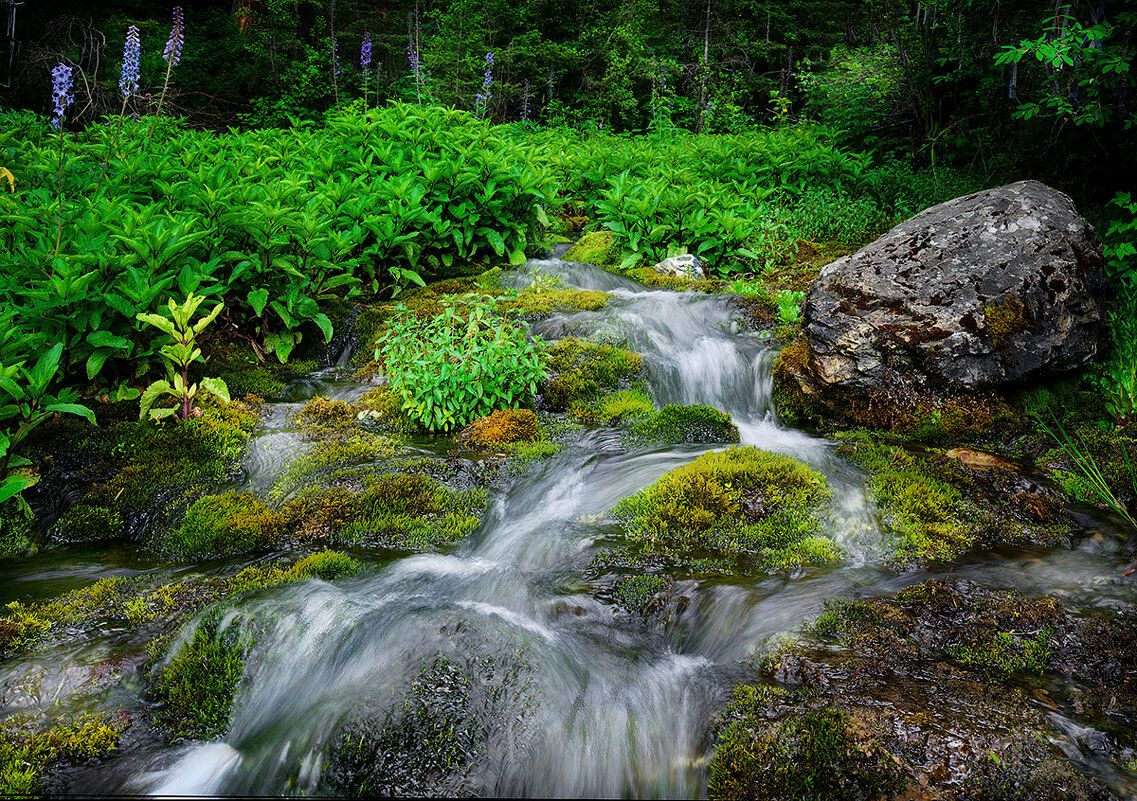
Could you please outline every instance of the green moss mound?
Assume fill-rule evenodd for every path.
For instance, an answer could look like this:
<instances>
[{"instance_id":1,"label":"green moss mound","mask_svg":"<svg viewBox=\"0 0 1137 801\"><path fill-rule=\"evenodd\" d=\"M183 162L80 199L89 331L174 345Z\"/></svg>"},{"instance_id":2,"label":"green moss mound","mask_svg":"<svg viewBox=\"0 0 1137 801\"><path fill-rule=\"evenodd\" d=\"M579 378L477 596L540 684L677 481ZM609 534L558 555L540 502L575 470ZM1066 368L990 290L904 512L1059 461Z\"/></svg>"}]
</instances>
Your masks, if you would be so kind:
<instances>
[{"instance_id":1,"label":"green moss mound","mask_svg":"<svg viewBox=\"0 0 1137 801\"><path fill-rule=\"evenodd\" d=\"M120 712L116 714L102 713L56 719L46 731L34 727L26 716L14 715L0 722L0 795L8 797L36 796L45 792L44 777L53 767L105 758L118 747L123 733L130 725L130 718Z\"/></svg>"},{"instance_id":2,"label":"green moss mound","mask_svg":"<svg viewBox=\"0 0 1137 801\"><path fill-rule=\"evenodd\" d=\"M741 440L739 430L733 423L731 416L709 406L701 405L687 406L668 404L647 419L635 424L629 431L629 438L637 443L666 444L697 443L737 443Z\"/></svg>"},{"instance_id":3,"label":"green moss mound","mask_svg":"<svg viewBox=\"0 0 1137 801\"><path fill-rule=\"evenodd\" d=\"M751 447L737 447L703 455L691 463L672 470L654 484L615 505L611 515L623 524L626 534L647 552L683 561L706 556L745 557L763 570L839 560L842 551L832 540L819 534L823 527L818 511L831 493L823 476L792 458Z\"/></svg>"},{"instance_id":4,"label":"green moss mound","mask_svg":"<svg viewBox=\"0 0 1137 801\"><path fill-rule=\"evenodd\" d=\"M526 317L545 317L555 312L572 311L596 311L605 307L608 303L611 296L603 292L568 288L531 286L523 290L513 297L504 299L500 307L503 312L516 314Z\"/></svg>"},{"instance_id":5,"label":"green moss mound","mask_svg":"<svg viewBox=\"0 0 1137 801\"><path fill-rule=\"evenodd\" d=\"M584 234L575 245L564 254L563 260L589 264L600 267L614 267L618 265L620 260L620 249L611 231L602 230Z\"/></svg>"},{"instance_id":6,"label":"green moss mound","mask_svg":"<svg viewBox=\"0 0 1137 801\"><path fill-rule=\"evenodd\" d=\"M551 411L566 412L579 420L590 421L596 419L596 405L605 394L621 389L629 389L631 383L643 376L643 363L641 357L629 351L614 346L595 343L575 338L567 338L554 343L547 351L549 376L541 387L542 404Z\"/></svg>"},{"instance_id":7,"label":"green moss mound","mask_svg":"<svg viewBox=\"0 0 1137 801\"><path fill-rule=\"evenodd\" d=\"M656 410L655 404L652 400L646 387L638 386L632 389L618 391L603 397L594 404L594 416L597 421L609 424L615 424L635 421L653 415Z\"/></svg>"},{"instance_id":8,"label":"green moss mound","mask_svg":"<svg viewBox=\"0 0 1137 801\"><path fill-rule=\"evenodd\" d=\"M347 554L335 551L325 550L305 557L295 564L291 571L297 576L304 578L315 576L326 581L332 581L356 574L360 569L359 563Z\"/></svg>"},{"instance_id":9,"label":"green moss mound","mask_svg":"<svg viewBox=\"0 0 1137 801\"><path fill-rule=\"evenodd\" d=\"M742 685L736 688L733 698L724 715L728 721L721 731L710 766L709 799L754 799L774 801L815 801L822 798L838 801L857 801L889 795L902 787L895 768L885 759L865 756L854 747L848 716L838 708L827 706L771 724L765 717L768 688Z\"/></svg>"},{"instance_id":10,"label":"green moss mound","mask_svg":"<svg viewBox=\"0 0 1137 801\"><path fill-rule=\"evenodd\" d=\"M219 495L201 497L191 505L181 526L166 538L163 546L183 558L196 559L270 549L278 545L284 533L286 521L282 515L269 509L265 504L248 493L240 494L231 492Z\"/></svg>"},{"instance_id":11,"label":"green moss mound","mask_svg":"<svg viewBox=\"0 0 1137 801\"><path fill-rule=\"evenodd\" d=\"M34 517L26 505L20 503L18 498L13 497L0 502L0 559L4 559L29 554L35 551L35 542L33 528Z\"/></svg>"}]
</instances>

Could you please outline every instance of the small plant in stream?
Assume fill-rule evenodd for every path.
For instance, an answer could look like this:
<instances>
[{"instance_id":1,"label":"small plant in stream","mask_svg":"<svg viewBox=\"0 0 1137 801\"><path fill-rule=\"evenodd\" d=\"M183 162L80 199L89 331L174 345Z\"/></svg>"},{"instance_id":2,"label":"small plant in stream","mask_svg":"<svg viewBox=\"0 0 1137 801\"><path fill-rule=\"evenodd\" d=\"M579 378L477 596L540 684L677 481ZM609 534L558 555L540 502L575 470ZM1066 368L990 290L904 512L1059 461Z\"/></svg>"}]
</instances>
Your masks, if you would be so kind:
<instances>
[{"instance_id":1,"label":"small plant in stream","mask_svg":"<svg viewBox=\"0 0 1137 801\"><path fill-rule=\"evenodd\" d=\"M189 384L188 372L190 364L202 359L202 352L197 348L195 339L219 314L225 304L220 303L206 316L191 324L190 320L205 298L191 293L180 307L171 299L168 304L171 319L159 314L139 313L136 318L158 328L173 339L173 344L162 345L159 352L167 364L168 379L153 382L142 394L140 402L140 420L149 414L155 421L179 413L182 420L188 419L193 408L193 402L199 391L204 391L226 402L230 400L228 389L224 381L218 378L203 378L199 384ZM151 408L157 399L164 394L172 395L179 405L169 408Z\"/></svg>"},{"instance_id":2,"label":"small plant in stream","mask_svg":"<svg viewBox=\"0 0 1137 801\"><path fill-rule=\"evenodd\" d=\"M497 409L516 407L533 396L545 374L540 340L530 340L525 323L514 324L494 313L495 301L488 296L466 296L445 303L442 311L424 323L400 304L387 332L378 340L375 358L383 362L391 389L401 398L404 413L430 431L451 431Z\"/></svg>"},{"instance_id":3,"label":"small plant in stream","mask_svg":"<svg viewBox=\"0 0 1137 801\"><path fill-rule=\"evenodd\" d=\"M1072 462L1078 477L1082 479L1082 485L1093 499L1118 514L1133 528L1137 530L1137 521L1124 502L1114 492L1086 444L1076 432L1072 437L1067 433L1057 418L1053 418L1054 428L1049 427L1039 416L1038 421L1041 426L1059 445ZM1125 443L1119 441L1119 447L1135 494L1137 494L1137 474Z\"/></svg>"},{"instance_id":4,"label":"small plant in stream","mask_svg":"<svg viewBox=\"0 0 1137 801\"><path fill-rule=\"evenodd\" d=\"M773 296L778 308L779 321L783 324L792 324L797 323L801 320L802 310L801 305L805 297L805 292L782 289Z\"/></svg>"},{"instance_id":5,"label":"small plant in stream","mask_svg":"<svg viewBox=\"0 0 1137 801\"><path fill-rule=\"evenodd\" d=\"M148 143L152 136L157 119L160 114L167 90L172 68L179 63L184 42L184 21L183 10L181 6L175 6L173 10L173 24L170 36L163 51L162 56L167 62L167 69L159 102L147 139Z\"/></svg>"}]
</instances>

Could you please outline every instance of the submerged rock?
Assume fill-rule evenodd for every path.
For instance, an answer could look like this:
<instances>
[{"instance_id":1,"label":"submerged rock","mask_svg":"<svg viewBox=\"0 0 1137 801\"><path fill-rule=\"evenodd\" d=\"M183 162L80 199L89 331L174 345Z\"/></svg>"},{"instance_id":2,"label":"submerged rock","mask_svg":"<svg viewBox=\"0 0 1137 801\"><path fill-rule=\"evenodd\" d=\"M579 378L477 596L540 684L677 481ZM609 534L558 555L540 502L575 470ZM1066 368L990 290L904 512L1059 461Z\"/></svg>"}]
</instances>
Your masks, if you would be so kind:
<instances>
[{"instance_id":1,"label":"submerged rock","mask_svg":"<svg viewBox=\"0 0 1137 801\"><path fill-rule=\"evenodd\" d=\"M1105 280L1100 241L1068 197L1037 182L1025 181L968 195L925 210L866 247L825 267L809 292L804 307L802 348L806 351L778 366L786 398L798 395L820 400L827 412L848 419L863 404L912 406L911 396L966 393L1084 365L1095 355L1101 319L1100 304Z\"/></svg>"}]
</instances>

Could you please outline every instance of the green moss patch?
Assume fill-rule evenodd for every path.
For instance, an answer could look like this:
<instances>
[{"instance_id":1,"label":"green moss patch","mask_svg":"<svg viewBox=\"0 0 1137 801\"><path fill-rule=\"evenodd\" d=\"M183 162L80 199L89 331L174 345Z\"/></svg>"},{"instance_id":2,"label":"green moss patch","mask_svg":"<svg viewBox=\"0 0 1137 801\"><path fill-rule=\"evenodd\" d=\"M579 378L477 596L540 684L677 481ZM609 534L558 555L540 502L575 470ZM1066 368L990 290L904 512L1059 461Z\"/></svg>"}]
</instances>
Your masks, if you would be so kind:
<instances>
[{"instance_id":1,"label":"green moss patch","mask_svg":"<svg viewBox=\"0 0 1137 801\"><path fill-rule=\"evenodd\" d=\"M43 730L33 725L26 715L14 715L0 722L0 796L38 796L45 792L45 778L54 768L76 763L105 758L118 747L123 733L130 725L130 718L121 712L117 714L102 713L55 719L47 730Z\"/></svg>"},{"instance_id":2,"label":"green moss patch","mask_svg":"<svg viewBox=\"0 0 1137 801\"><path fill-rule=\"evenodd\" d=\"M641 357L631 352L614 346L595 343L575 338L567 338L554 343L549 349L547 355L549 376L541 386L541 403L551 411L567 412L576 419L590 421L596 418L596 405L605 394L630 387L632 382L642 378L644 369Z\"/></svg>"},{"instance_id":3,"label":"green moss patch","mask_svg":"<svg viewBox=\"0 0 1137 801\"><path fill-rule=\"evenodd\" d=\"M605 307L610 300L610 296L603 292L567 288L529 287L511 297L507 297L502 300L500 308L503 312L516 314L526 317L545 317L555 312L574 311L596 311Z\"/></svg>"},{"instance_id":4,"label":"green moss patch","mask_svg":"<svg viewBox=\"0 0 1137 801\"><path fill-rule=\"evenodd\" d=\"M656 554L681 562L694 557L744 558L760 569L775 569L841 559L841 549L830 539L818 534L824 528L818 511L831 493L823 476L794 459L748 447L736 447L720 452L704 454L693 462L670 471L651 486L623 500L612 509L612 516L623 524L626 535L648 554Z\"/></svg>"},{"instance_id":5,"label":"green moss patch","mask_svg":"<svg viewBox=\"0 0 1137 801\"><path fill-rule=\"evenodd\" d=\"M544 434L536 413L528 409L502 409L476 420L461 431L457 436L460 440L476 445L487 446L531 442L543 438Z\"/></svg>"},{"instance_id":6,"label":"green moss patch","mask_svg":"<svg viewBox=\"0 0 1137 801\"><path fill-rule=\"evenodd\" d=\"M593 405L593 416L599 422L608 424L629 423L654 415L656 411L655 403L651 398L649 390L645 385L638 384L633 389L620 390L603 397Z\"/></svg>"},{"instance_id":7,"label":"green moss patch","mask_svg":"<svg viewBox=\"0 0 1137 801\"><path fill-rule=\"evenodd\" d=\"M222 735L227 727L234 699L243 675L245 650L235 626L222 627L220 612L214 611L205 616L196 628L191 639L180 646L169 663L154 671L151 695L163 706L158 717L172 736L207 739Z\"/></svg>"},{"instance_id":8,"label":"green moss patch","mask_svg":"<svg viewBox=\"0 0 1137 801\"><path fill-rule=\"evenodd\" d=\"M265 504L248 493L240 494L230 492L222 495L204 496L191 505L181 526L161 543L162 548L182 557L195 559L273 549L278 546L285 531L287 522L283 515L268 508Z\"/></svg>"},{"instance_id":9,"label":"green moss patch","mask_svg":"<svg viewBox=\"0 0 1137 801\"><path fill-rule=\"evenodd\" d=\"M36 550L36 545L33 528L34 517L26 505L20 503L20 499L14 497L0 502L0 559L4 559L29 554Z\"/></svg>"},{"instance_id":10,"label":"green moss patch","mask_svg":"<svg viewBox=\"0 0 1137 801\"><path fill-rule=\"evenodd\" d=\"M589 264L600 267L614 267L619 264L621 253L613 235L610 231L604 230L584 234L573 247L564 254L563 260Z\"/></svg>"},{"instance_id":11,"label":"green moss patch","mask_svg":"<svg viewBox=\"0 0 1137 801\"><path fill-rule=\"evenodd\" d=\"M647 418L634 424L628 432L628 439L638 444L726 443L738 443L741 435L729 415L705 405L686 406L669 404Z\"/></svg>"},{"instance_id":12,"label":"green moss patch","mask_svg":"<svg viewBox=\"0 0 1137 801\"><path fill-rule=\"evenodd\" d=\"M206 375L224 380L232 398L243 398L250 395L266 399L274 398L284 394L289 380L306 374L318 368L319 364L313 359L294 359L284 365L271 356L266 359L258 359L251 349L227 343L211 342L208 363L194 365L191 376L195 381Z\"/></svg>"},{"instance_id":13,"label":"green moss patch","mask_svg":"<svg viewBox=\"0 0 1137 801\"><path fill-rule=\"evenodd\" d=\"M724 720L711 764L708 797L712 799L755 799L775 801L812 801L819 798L854 801L867 798L886 797L903 786L895 766L881 755L864 753L857 749L848 716L839 708L824 706L771 722L767 717L770 689L743 685L737 687L730 704L723 714Z\"/></svg>"},{"instance_id":14,"label":"green moss patch","mask_svg":"<svg viewBox=\"0 0 1137 801\"><path fill-rule=\"evenodd\" d=\"M1061 504L1045 488L1035 485L1024 488L1017 473L1005 463L994 459L977 470L951 455L957 451L918 453L898 446L877 442L864 432L840 435L845 440L837 452L869 471L868 494L894 539L891 558L898 567L957 558L973 547L1013 543L1030 543L1050 546L1065 544L1071 533Z\"/></svg>"}]
</instances>

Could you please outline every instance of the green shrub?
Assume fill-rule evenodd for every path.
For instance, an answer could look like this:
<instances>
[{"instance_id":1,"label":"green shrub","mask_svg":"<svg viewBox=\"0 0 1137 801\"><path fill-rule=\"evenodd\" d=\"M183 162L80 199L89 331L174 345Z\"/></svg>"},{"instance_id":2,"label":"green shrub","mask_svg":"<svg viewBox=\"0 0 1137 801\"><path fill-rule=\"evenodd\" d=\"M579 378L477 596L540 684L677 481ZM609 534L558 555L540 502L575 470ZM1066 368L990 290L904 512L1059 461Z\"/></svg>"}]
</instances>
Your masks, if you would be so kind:
<instances>
[{"instance_id":1,"label":"green shrub","mask_svg":"<svg viewBox=\"0 0 1137 801\"><path fill-rule=\"evenodd\" d=\"M383 362L391 388L403 398L402 411L428 431L450 431L500 408L517 407L532 398L545 374L541 342L530 338L525 322L513 323L493 313L495 301L487 296L467 296L443 302L443 311L424 322L400 306L374 355Z\"/></svg>"}]
</instances>

